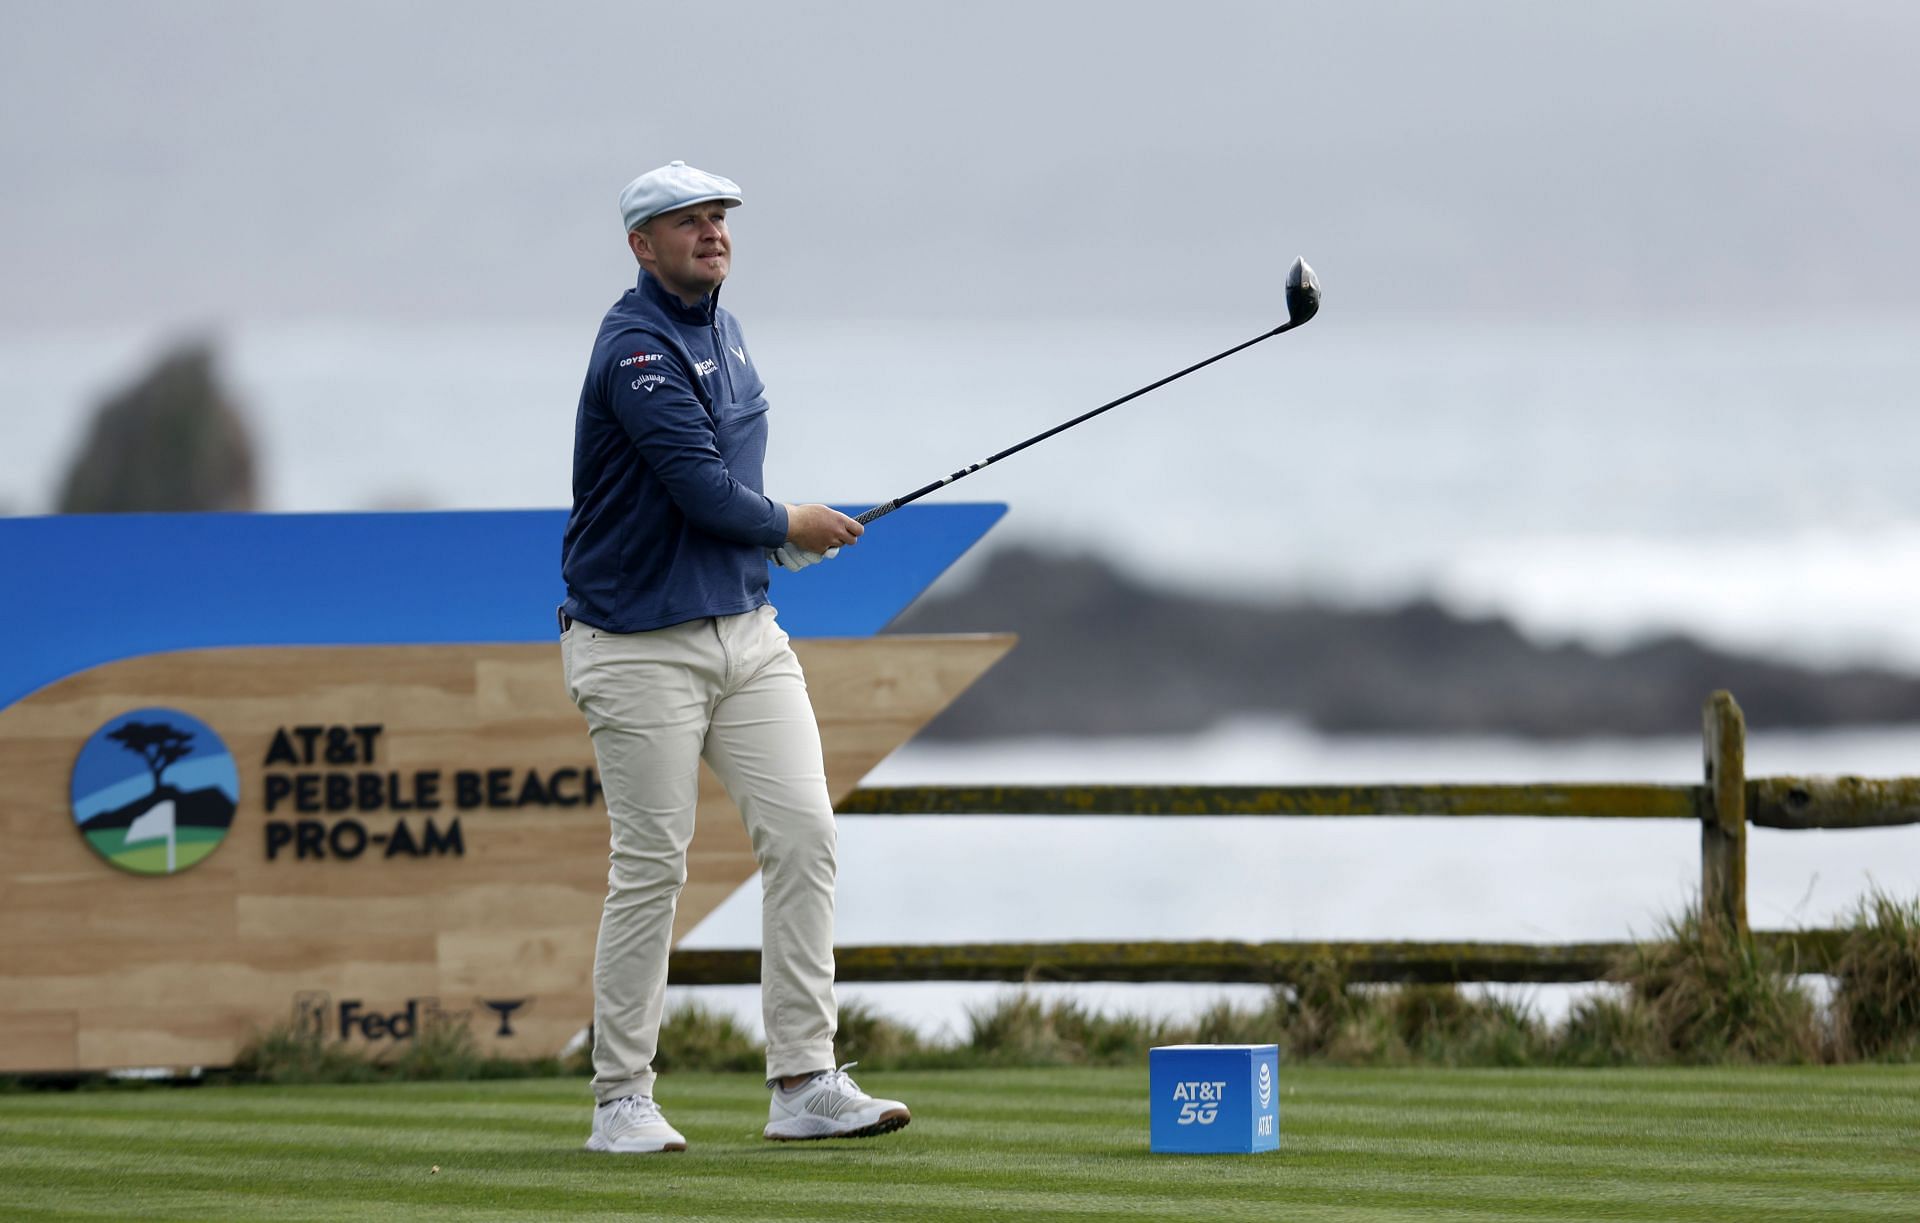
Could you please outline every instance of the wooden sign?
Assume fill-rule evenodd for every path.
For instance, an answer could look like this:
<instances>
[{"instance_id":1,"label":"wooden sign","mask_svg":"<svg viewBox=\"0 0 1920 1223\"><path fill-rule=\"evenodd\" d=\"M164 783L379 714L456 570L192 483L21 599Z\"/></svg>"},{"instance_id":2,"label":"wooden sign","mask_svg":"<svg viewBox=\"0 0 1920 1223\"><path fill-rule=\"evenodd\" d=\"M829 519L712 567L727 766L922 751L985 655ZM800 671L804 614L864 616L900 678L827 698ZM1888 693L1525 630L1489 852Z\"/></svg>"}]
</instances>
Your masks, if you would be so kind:
<instances>
[{"instance_id":1,"label":"wooden sign","mask_svg":"<svg viewBox=\"0 0 1920 1223\"><path fill-rule=\"evenodd\" d=\"M0 1072L226 1065L251 1035L287 1021L376 1053L441 1018L463 1019L484 1051L528 1057L554 1054L591 1019L591 964L608 863L606 813L584 720L565 693L557 643L222 647L146 653L85 668L0 708L0 823L8 848L0 874ZM795 637L825 744L829 788L836 801L1011 647L1010 636ZM758 870L737 811L704 768L696 834L674 928L678 940Z\"/></svg>"}]
</instances>

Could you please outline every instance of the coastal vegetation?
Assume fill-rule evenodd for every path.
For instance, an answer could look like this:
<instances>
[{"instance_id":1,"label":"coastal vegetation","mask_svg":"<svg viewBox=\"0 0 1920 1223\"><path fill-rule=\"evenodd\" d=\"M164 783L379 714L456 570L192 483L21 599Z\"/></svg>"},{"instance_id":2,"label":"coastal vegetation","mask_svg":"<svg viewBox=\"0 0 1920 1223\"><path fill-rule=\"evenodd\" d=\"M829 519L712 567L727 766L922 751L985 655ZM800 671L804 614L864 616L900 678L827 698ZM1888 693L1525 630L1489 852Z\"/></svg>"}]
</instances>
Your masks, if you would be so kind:
<instances>
[{"instance_id":1,"label":"coastal vegetation","mask_svg":"<svg viewBox=\"0 0 1920 1223\"><path fill-rule=\"evenodd\" d=\"M1656 936L1630 944L1599 984L1555 1024L1511 991L1456 984L1378 984L1349 981L1334 962L1272 989L1261 1006L1216 1003L1190 1019L1103 1012L1082 1002L1015 989L970 1012L963 1035L938 1040L856 1001L842 1007L838 1045L842 1057L874 1070L1144 1065L1148 1048L1180 1043L1275 1043L1285 1063L1337 1066L1594 1067L1767 1064L1800 1065L1920 1061L1920 902L1874 893L1851 914L1830 979L1811 975L1765 944L1741 938L1694 910L1667 920ZM292 1083L480 1079L591 1073L584 1048L561 1058L519 1060L481 1054L464 1023L438 1023L377 1060L349 1050L358 1048L283 1026L259 1035L219 1080ZM673 1008L663 1026L657 1067L664 1071L757 1072L763 1064L763 1047L732 1015L692 1003Z\"/></svg>"}]
</instances>

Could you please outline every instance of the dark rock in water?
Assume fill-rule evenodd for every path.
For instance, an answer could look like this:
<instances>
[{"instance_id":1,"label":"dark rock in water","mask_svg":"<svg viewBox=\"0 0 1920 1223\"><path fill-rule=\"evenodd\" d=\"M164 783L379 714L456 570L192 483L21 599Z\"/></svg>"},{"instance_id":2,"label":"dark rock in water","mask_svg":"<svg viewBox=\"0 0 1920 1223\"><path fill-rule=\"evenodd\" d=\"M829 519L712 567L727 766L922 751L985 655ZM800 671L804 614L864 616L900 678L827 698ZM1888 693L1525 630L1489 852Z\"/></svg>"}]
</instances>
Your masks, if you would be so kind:
<instances>
[{"instance_id":1,"label":"dark rock in water","mask_svg":"<svg viewBox=\"0 0 1920 1223\"><path fill-rule=\"evenodd\" d=\"M1170 592L1133 584L1097 560L1008 549L995 554L975 582L956 593L922 599L888 630L899 632L1014 631L1021 645L922 732L936 738L1173 733L1198 731L1235 715L1290 715L1324 731L1352 733L1496 733L1532 737L1698 733L1702 701L1717 687L1733 691L1754 727L1773 729L1920 722L1920 678L1872 669L1825 671L1722 652L1682 637L1666 637L1615 652L1535 644L1505 620L1462 618L1427 600L1385 610L1341 608L1306 602L1262 606Z\"/></svg>"},{"instance_id":2,"label":"dark rock in water","mask_svg":"<svg viewBox=\"0 0 1920 1223\"><path fill-rule=\"evenodd\" d=\"M160 511L245 510L256 508L256 488L252 444L238 410L217 381L211 348L203 343L189 343L170 351L140 381L110 397L97 411L90 433L68 473L59 498L60 513Z\"/></svg>"},{"instance_id":3,"label":"dark rock in water","mask_svg":"<svg viewBox=\"0 0 1920 1223\"><path fill-rule=\"evenodd\" d=\"M170 788L152 791L118 809L98 813L81 823L83 831L92 832L129 827L140 816L165 799L171 799L176 803L175 824L180 827L226 828L230 826L236 807L223 791L212 787L183 793Z\"/></svg>"}]
</instances>

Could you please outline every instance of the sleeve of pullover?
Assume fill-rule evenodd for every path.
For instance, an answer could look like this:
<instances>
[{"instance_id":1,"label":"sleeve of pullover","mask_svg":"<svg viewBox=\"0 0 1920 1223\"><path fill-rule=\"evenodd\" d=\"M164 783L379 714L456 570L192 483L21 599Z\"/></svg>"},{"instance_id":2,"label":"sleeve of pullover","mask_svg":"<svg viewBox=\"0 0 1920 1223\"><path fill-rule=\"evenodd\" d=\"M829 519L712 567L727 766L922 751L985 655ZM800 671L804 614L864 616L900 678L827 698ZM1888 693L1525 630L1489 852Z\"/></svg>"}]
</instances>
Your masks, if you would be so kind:
<instances>
[{"instance_id":1,"label":"sleeve of pullover","mask_svg":"<svg viewBox=\"0 0 1920 1223\"><path fill-rule=\"evenodd\" d=\"M646 351L634 355L644 360L610 370L609 400L622 427L667 490L677 508L699 529L730 541L773 548L785 543L788 527L786 507L732 477L721 453L713 421L687 381L689 373L678 359L664 352Z\"/></svg>"}]
</instances>

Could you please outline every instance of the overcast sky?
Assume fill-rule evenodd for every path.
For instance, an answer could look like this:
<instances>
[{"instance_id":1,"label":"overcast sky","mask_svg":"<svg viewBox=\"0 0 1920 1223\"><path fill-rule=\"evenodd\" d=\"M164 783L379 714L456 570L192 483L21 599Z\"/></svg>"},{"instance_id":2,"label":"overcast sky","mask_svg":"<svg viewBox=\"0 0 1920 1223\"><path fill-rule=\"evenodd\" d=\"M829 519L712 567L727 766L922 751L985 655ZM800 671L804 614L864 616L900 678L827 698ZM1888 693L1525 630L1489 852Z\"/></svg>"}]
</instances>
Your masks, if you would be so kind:
<instances>
[{"instance_id":1,"label":"overcast sky","mask_svg":"<svg viewBox=\"0 0 1920 1223\"><path fill-rule=\"evenodd\" d=\"M190 326L291 318L592 320L631 275L613 201L631 175L677 156L742 182L732 303L766 315L1195 315L1275 308L1286 262L1305 252L1345 310L1605 316L1910 311L1920 304L1920 91L1913 86L1920 4L1411 3L507 4L9 3L0 48L1 330Z\"/></svg>"}]
</instances>

